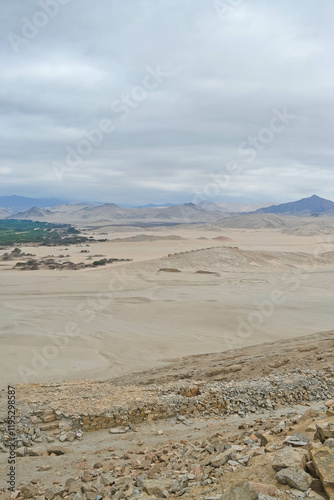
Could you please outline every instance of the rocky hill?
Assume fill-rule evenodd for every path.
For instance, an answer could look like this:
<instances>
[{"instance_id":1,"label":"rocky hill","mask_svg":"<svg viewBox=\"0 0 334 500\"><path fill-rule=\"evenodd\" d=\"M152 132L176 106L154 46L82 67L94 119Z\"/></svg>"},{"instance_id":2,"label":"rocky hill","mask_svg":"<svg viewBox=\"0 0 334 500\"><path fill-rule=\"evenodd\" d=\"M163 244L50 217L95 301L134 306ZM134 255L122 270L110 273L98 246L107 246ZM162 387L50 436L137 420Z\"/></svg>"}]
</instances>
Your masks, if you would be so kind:
<instances>
[{"instance_id":1,"label":"rocky hill","mask_svg":"<svg viewBox=\"0 0 334 500\"><path fill-rule=\"evenodd\" d=\"M103 382L82 380L53 384L25 384L16 387L17 482L13 493L6 491L5 474L1 478L1 499L19 499L59 500L65 498L73 500L113 499L138 500L172 498L207 500L291 500L295 498L333 499L334 447L334 369L334 332L330 331L286 342L279 342L211 355L186 357L161 370L152 370L127 377ZM6 472L10 438L5 417L8 405L6 388L1 390L0 397L1 425L0 462L1 471Z\"/></svg>"},{"instance_id":2,"label":"rocky hill","mask_svg":"<svg viewBox=\"0 0 334 500\"><path fill-rule=\"evenodd\" d=\"M267 214L271 213L275 214L296 215L312 215L327 214L334 215L334 202L327 200L316 195L313 196L306 198L293 202L276 205L274 205L256 210L254 213L259 214Z\"/></svg>"},{"instance_id":3,"label":"rocky hill","mask_svg":"<svg viewBox=\"0 0 334 500\"><path fill-rule=\"evenodd\" d=\"M5 208L0 207L0 219L3 218L5 218L9 216L10 215L9 212L4 209Z\"/></svg>"},{"instance_id":4,"label":"rocky hill","mask_svg":"<svg viewBox=\"0 0 334 500\"><path fill-rule=\"evenodd\" d=\"M164 208L159 207L155 208L124 208L112 203L97 206L87 205L62 205L46 209L34 207L24 212L20 212L10 216L14 219L27 219L51 222L69 222L78 224L112 222L115 224L123 224L134 225L140 223L149 223L153 224L164 223L184 223L184 224L201 222L205 223L220 220L225 216L220 210L207 209L195 204L190 203L178 206L172 206Z\"/></svg>"},{"instance_id":5,"label":"rocky hill","mask_svg":"<svg viewBox=\"0 0 334 500\"><path fill-rule=\"evenodd\" d=\"M236 215L231 217L227 217L218 223L219 227L226 228L235 228L258 229L262 229L266 228L273 229L279 229L293 227L299 227L308 222L293 216L285 216L273 214L250 213L248 214Z\"/></svg>"}]
</instances>

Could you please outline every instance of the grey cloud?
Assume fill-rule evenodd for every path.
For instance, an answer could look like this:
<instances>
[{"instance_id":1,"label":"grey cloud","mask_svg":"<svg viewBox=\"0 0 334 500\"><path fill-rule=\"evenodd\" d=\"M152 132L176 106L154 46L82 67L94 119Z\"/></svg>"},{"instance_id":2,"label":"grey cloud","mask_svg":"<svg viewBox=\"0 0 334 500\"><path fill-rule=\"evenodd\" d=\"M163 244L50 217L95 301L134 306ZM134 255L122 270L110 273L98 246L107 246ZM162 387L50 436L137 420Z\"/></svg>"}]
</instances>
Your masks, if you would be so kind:
<instances>
[{"instance_id":1,"label":"grey cloud","mask_svg":"<svg viewBox=\"0 0 334 500\"><path fill-rule=\"evenodd\" d=\"M231 176L229 184L221 188L214 201L237 200L284 201L314 193L334 198L330 187L333 179L332 154L333 100L332 93L333 13L334 7L329 0L316 2L283 0L275 3L263 0L245 1L160 0L97 0L45 0L42 9L42 0L12 0L4 9L1 22L0 129L3 138L0 158L1 194L51 195L119 202L191 201L196 193L216 175L223 175L229 162L240 162L240 174ZM54 162L64 164L68 147L75 150L91 131L99 128L103 119L112 120L115 127L75 168L65 170L60 180L54 173ZM270 125L274 108L285 108L297 117L258 152L252 160L240 154L239 145L255 137ZM24 38L29 23L38 20L38 12L52 12L56 12L36 34L13 50L13 34ZM156 85L147 78L147 66L153 70L159 67L169 75ZM156 87L142 99L136 100L145 81ZM216 5L225 5L225 15L218 16ZM124 113L117 110L121 101Z\"/></svg>"}]
</instances>

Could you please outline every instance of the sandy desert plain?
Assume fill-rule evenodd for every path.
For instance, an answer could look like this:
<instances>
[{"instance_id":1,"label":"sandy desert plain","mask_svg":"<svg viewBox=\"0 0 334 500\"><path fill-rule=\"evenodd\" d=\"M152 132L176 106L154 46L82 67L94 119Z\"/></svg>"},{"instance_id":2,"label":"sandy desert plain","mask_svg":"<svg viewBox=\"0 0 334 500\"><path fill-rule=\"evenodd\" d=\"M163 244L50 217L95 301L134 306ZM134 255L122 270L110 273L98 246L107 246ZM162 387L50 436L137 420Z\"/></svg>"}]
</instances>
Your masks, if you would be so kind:
<instances>
[{"instance_id":1,"label":"sandy desert plain","mask_svg":"<svg viewBox=\"0 0 334 500\"><path fill-rule=\"evenodd\" d=\"M333 388L334 216L313 217L270 214L225 214L187 206L187 218L180 217L180 209L173 207L160 214L171 214L170 220L142 219L115 206L87 208L99 217L77 218L63 208L26 215L26 219L34 215L47 222L66 222L74 225L87 240L75 244L47 246L23 243L0 249L0 352L0 498L5 500L30 498L42 500L139 500L181 497L196 500L287 500L294 498L332 499L334 494L334 438L334 411ZM15 387L17 413L14 446L8 423L8 385ZM15 467L11 473L9 467L10 445L15 447ZM28 263L32 258L37 269L26 269L17 262ZM111 263L91 265L102 259L118 259ZM102 212L117 214L114 219L101 217Z\"/></svg>"},{"instance_id":2,"label":"sandy desert plain","mask_svg":"<svg viewBox=\"0 0 334 500\"><path fill-rule=\"evenodd\" d=\"M333 326L334 278L334 218L326 217L321 219L260 214L227 218L220 222L196 223L147 227L112 225L106 222L77 224L84 235L95 239L79 245L47 247L21 244L20 249L39 258L64 255L72 262L87 262L95 256L131 260L131 262L118 262L94 269L44 269L24 271L13 269L16 260L0 261L1 298L0 317L2 362L0 368L1 380L7 383L59 381L79 378L104 379L154 367L165 366L172 360L186 355L211 353L330 330ZM99 243L96 239L107 239Z\"/></svg>"}]
</instances>

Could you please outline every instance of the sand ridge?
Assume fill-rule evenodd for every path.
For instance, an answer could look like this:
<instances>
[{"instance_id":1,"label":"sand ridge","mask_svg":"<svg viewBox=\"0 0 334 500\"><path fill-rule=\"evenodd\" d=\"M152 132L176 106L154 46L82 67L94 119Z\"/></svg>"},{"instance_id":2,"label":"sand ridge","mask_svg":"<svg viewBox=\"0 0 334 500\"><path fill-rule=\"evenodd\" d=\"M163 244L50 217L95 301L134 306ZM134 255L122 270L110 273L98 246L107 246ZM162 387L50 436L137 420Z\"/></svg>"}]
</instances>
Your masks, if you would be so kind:
<instances>
[{"instance_id":1,"label":"sand ridge","mask_svg":"<svg viewBox=\"0 0 334 500\"><path fill-rule=\"evenodd\" d=\"M234 347L241 347L328 330L332 329L333 277L333 258L331 241L323 238L289 235L270 229L249 230L229 229L225 231L190 227L186 229L162 228L147 232L128 230L122 233L126 241L121 242L109 241L69 247L21 247L24 251L34 253L38 256L67 253L73 261L96 256L134 258L132 263L114 263L98 269L51 271L10 271L15 262L1 262L0 346L4 355L0 379L15 383L23 381L19 366L28 371L27 381L59 381L70 378L89 378L104 379L150 368L166 366L175 357L226 351ZM261 306L276 289L281 295L281 303L277 303L268 316L261 314ZM158 237L150 241L132 241L133 236L146 234ZM181 273L162 273L159 268L178 268ZM100 239L101 234L87 231L87 235ZM115 238L114 230L110 229L106 239ZM226 242L213 239L222 236L232 239ZM62 339L67 343L63 349L56 346ZM160 237L181 236L178 240ZM50 359L44 359L49 350ZM81 253L86 248L90 253Z\"/></svg>"}]
</instances>

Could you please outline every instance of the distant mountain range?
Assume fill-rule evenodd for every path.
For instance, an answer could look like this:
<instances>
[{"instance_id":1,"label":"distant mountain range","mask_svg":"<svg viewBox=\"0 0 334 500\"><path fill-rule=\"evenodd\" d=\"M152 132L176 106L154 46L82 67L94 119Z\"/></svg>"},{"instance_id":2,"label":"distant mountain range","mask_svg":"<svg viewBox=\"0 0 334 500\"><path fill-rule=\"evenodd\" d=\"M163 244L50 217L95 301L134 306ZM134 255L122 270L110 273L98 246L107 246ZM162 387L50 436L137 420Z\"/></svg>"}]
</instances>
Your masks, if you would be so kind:
<instances>
[{"instance_id":1,"label":"distant mountain range","mask_svg":"<svg viewBox=\"0 0 334 500\"><path fill-rule=\"evenodd\" d=\"M146 208L125 208L112 203L102 205L94 206L87 204L67 205L63 205L47 208L43 208L33 207L28 210L9 215L7 218L34 220L49 222L69 222L79 224L92 224L97 223L125 225L144 224L150 223L154 224L163 223L183 224L198 222L213 222L224 215L220 210L207 210L198 205L190 203L166 207Z\"/></svg>"},{"instance_id":2,"label":"distant mountain range","mask_svg":"<svg viewBox=\"0 0 334 500\"><path fill-rule=\"evenodd\" d=\"M58 199L54 198L33 198L14 195L9 196L0 196L0 207L4 209L10 213L14 213L20 211L28 210L34 207L41 208L50 207L54 207L63 203L63 202Z\"/></svg>"},{"instance_id":3,"label":"distant mountain range","mask_svg":"<svg viewBox=\"0 0 334 500\"><path fill-rule=\"evenodd\" d=\"M138 206L129 206L129 208L165 208L173 206L177 206L180 204L165 203L163 204L150 204Z\"/></svg>"},{"instance_id":4,"label":"distant mountain range","mask_svg":"<svg viewBox=\"0 0 334 500\"><path fill-rule=\"evenodd\" d=\"M267 214L271 213L274 214L297 215L314 215L329 214L334 213L334 202L327 200L316 195L296 201L267 207L259 209L251 213L258 214Z\"/></svg>"},{"instance_id":5,"label":"distant mountain range","mask_svg":"<svg viewBox=\"0 0 334 500\"><path fill-rule=\"evenodd\" d=\"M334 202L315 195L293 202L263 207L253 212L233 212L226 207L219 206L208 200L203 200L197 204L187 203L180 205L167 204L161 205L150 205L137 208L122 207L112 203L96 205L84 203L68 204L61 204L60 200L52 198L42 198L36 199L17 196L0 197L0 218L28 219L50 222L64 222L78 224L92 224L96 223L126 225L142 224L177 223L219 223L224 220L226 224L245 224L245 217L258 217L265 214L304 216L334 215ZM257 219L252 219L252 225L261 224ZM18 205L30 208L17 210ZM267 224L278 224L270 219Z\"/></svg>"}]
</instances>

